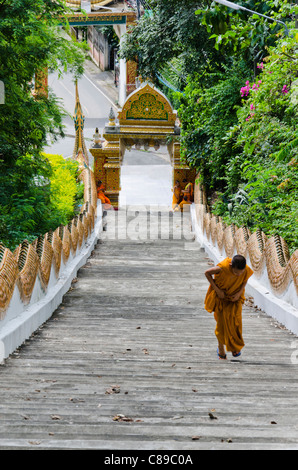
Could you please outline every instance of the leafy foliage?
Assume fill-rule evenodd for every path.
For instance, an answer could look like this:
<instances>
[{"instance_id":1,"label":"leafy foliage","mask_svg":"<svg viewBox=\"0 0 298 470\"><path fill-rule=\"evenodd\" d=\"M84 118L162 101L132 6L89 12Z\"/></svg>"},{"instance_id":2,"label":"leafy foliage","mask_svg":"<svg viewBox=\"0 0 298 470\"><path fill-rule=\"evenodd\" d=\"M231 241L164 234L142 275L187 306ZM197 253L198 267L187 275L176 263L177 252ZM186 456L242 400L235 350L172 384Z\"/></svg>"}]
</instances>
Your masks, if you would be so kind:
<instances>
[{"instance_id":1,"label":"leafy foliage","mask_svg":"<svg viewBox=\"0 0 298 470\"><path fill-rule=\"evenodd\" d=\"M49 180L51 173L51 168L48 162L41 158L35 158L27 155L18 158L15 164L11 168L7 165L3 166L0 173L0 208L1 212L0 221L0 229L1 239L4 244L12 249L17 245L27 238L31 241L38 235L46 232L47 227L46 223L50 216L50 185Z\"/></svg>"},{"instance_id":2,"label":"leafy foliage","mask_svg":"<svg viewBox=\"0 0 298 470\"><path fill-rule=\"evenodd\" d=\"M181 65L180 72L186 76L195 72L200 74L203 79L206 66L212 67L216 63L220 64L220 56L208 39L209 34L201 23L195 12L199 4L204 5L206 1L197 2L196 0L147 0L151 7L151 14L142 16L138 24L127 33L121 46L121 57L138 62L139 75L156 83L157 83L157 76L167 64L178 57Z\"/></svg>"},{"instance_id":3,"label":"leafy foliage","mask_svg":"<svg viewBox=\"0 0 298 470\"><path fill-rule=\"evenodd\" d=\"M66 225L79 209L82 199L83 186L77 181L78 169L77 161L65 160L62 156L56 155L42 154L38 162L30 156L19 158L15 167L0 174L0 190L1 212L0 225L1 241L12 250L25 239L32 241L38 236L55 229L61 224Z\"/></svg>"},{"instance_id":4,"label":"leafy foliage","mask_svg":"<svg viewBox=\"0 0 298 470\"><path fill-rule=\"evenodd\" d=\"M78 173L78 166L77 162L67 159L60 155L45 154L44 156L50 163L52 170L52 174L50 180L50 199L52 208L51 211L50 225L55 228L61 224L66 225L75 214L75 210L81 202L82 190L82 185L78 183L77 179Z\"/></svg>"},{"instance_id":5,"label":"leafy foliage","mask_svg":"<svg viewBox=\"0 0 298 470\"><path fill-rule=\"evenodd\" d=\"M223 195L221 201L217 206L217 213L225 216L226 220L240 225L244 224L253 227L261 227L269 236L277 233L285 238L293 251L298 245L297 223L298 219L298 153L297 148L298 138L297 127L298 83L297 79L298 67L295 59L298 50L297 37L281 40L277 47L273 48L264 62L259 65L261 73L255 83L246 83L242 106L237 113L238 120L237 125L230 129L226 137L227 141L233 142L235 151L241 154L241 159L239 168L241 176L232 196L229 191L231 187L230 182L231 175L227 175L227 189Z\"/></svg>"},{"instance_id":6,"label":"leafy foliage","mask_svg":"<svg viewBox=\"0 0 298 470\"><path fill-rule=\"evenodd\" d=\"M69 69L77 78L83 71L84 53L85 46L80 45L63 36L59 25L65 18L66 8L63 0L1 0L0 5L0 78L5 86L5 101L0 107L0 202L1 206L0 219L0 238L7 246L12 246L26 238L45 231L51 210L50 185L47 183L51 174L51 166L40 156L49 135L54 139L63 134L62 116L64 112L57 98L50 92L48 97L43 96L35 97L33 83L35 72L44 68L57 69L60 74Z\"/></svg>"},{"instance_id":7,"label":"leafy foliage","mask_svg":"<svg viewBox=\"0 0 298 470\"><path fill-rule=\"evenodd\" d=\"M224 142L224 138L231 127L237 123L237 117L235 109L241 105L240 93L234 90L239 90L245 78L250 71L244 61L240 63L232 63L230 67L224 66L224 72L213 74L206 74L211 86L208 88L200 86L199 80L195 76L185 89L184 95L180 94L181 104L179 111L179 116L182 122L182 139L183 155L188 164L200 171L205 184L210 189L221 189L224 184L224 176L227 172L232 150L233 142ZM237 183L238 175L233 177Z\"/></svg>"}]
</instances>

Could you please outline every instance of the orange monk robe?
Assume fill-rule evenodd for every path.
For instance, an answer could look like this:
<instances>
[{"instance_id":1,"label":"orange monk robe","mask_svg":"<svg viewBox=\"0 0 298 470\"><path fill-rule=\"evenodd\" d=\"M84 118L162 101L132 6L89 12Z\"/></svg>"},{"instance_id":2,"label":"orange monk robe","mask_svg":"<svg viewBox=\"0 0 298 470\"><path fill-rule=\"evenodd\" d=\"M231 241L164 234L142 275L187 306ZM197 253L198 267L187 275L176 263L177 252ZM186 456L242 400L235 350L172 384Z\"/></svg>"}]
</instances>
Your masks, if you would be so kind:
<instances>
[{"instance_id":1,"label":"orange monk robe","mask_svg":"<svg viewBox=\"0 0 298 470\"><path fill-rule=\"evenodd\" d=\"M220 299L210 284L205 300L205 309L210 313L214 312L214 316L217 323L215 333L219 343L225 345L228 351L233 352L240 352L245 345L242 335L242 307L245 300L244 291L238 301L234 302L227 299ZM239 276L233 274L230 263L232 262L232 258L227 258L217 265L222 268L220 273L215 275L214 279L215 283L221 290L225 291L227 297L231 296L240 291L242 285L246 283L253 273L250 267L246 266L244 273Z\"/></svg>"},{"instance_id":2,"label":"orange monk robe","mask_svg":"<svg viewBox=\"0 0 298 470\"><path fill-rule=\"evenodd\" d=\"M97 195L98 199L100 199L103 205L111 205L111 201L105 196L104 191L104 187L105 186L101 185L97 188Z\"/></svg>"},{"instance_id":3,"label":"orange monk robe","mask_svg":"<svg viewBox=\"0 0 298 470\"><path fill-rule=\"evenodd\" d=\"M182 201L179 205L180 209L183 213L183 211L189 211L190 209L191 203L188 199L187 201L183 200Z\"/></svg>"},{"instance_id":4,"label":"orange monk robe","mask_svg":"<svg viewBox=\"0 0 298 470\"><path fill-rule=\"evenodd\" d=\"M175 186L173 192L174 193L173 195L172 208L175 209L179 204L181 200L182 192L182 191L181 187Z\"/></svg>"},{"instance_id":5,"label":"orange monk robe","mask_svg":"<svg viewBox=\"0 0 298 470\"><path fill-rule=\"evenodd\" d=\"M194 198L194 192L193 185L192 183L188 183L185 188L186 193L185 191L184 195L188 197L187 198L189 202L193 202Z\"/></svg>"}]
</instances>

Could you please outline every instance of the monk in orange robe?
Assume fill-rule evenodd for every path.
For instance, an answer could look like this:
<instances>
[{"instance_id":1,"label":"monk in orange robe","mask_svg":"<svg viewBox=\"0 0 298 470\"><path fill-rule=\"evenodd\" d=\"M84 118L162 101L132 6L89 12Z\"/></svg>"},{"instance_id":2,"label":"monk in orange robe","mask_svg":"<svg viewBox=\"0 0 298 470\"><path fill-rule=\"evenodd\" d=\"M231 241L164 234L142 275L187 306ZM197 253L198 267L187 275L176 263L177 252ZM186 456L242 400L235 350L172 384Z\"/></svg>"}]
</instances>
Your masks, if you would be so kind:
<instances>
[{"instance_id":1,"label":"monk in orange robe","mask_svg":"<svg viewBox=\"0 0 298 470\"><path fill-rule=\"evenodd\" d=\"M100 199L103 205L103 207L106 211L107 210L111 209L111 202L108 197L105 196L104 191L104 186L102 182L103 181L99 181L99 185L97 188L97 195L98 199Z\"/></svg>"},{"instance_id":2,"label":"monk in orange robe","mask_svg":"<svg viewBox=\"0 0 298 470\"><path fill-rule=\"evenodd\" d=\"M179 210L181 210L181 212L189 211L190 209L191 203L186 195L185 195L182 200L178 207L179 208L174 211Z\"/></svg>"},{"instance_id":3,"label":"monk in orange robe","mask_svg":"<svg viewBox=\"0 0 298 470\"><path fill-rule=\"evenodd\" d=\"M181 201L182 195L182 190L180 182L177 179L175 186L173 190L173 196L172 207L174 211L179 205Z\"/></svg>"},{"instance_id":4,"label":"monk in orange robe","mask_svg":"<svg viewBox=\"0 0 298 470\"><path fill-rule=\"evenodd\" d=\"M213 313L217 323L215 333L218 340L218 355L219 359L226 359L225 347L235 357L240 356L242 349L245 345L242 335L242 307L245 300L244 294L246 285L253 272L247 265L245 257L237 255L232 258L227 258L216 266L206 271L205 274L210 284L205 300L205 308L208 312Z\"/></svg>"},{"instance_id":5,"label":"monk in orange robe","mask_svg":"<svg viewBox=\"0 0 298 470\"><path fill-rule=\"evenodd\" d=\"M184 182L182 183L187 183L186 185L184 190L182 190L182 192L189 202L193 202L194 200L194 191L193 184L190 182L188 182L188 184L186 179L182 181Z\"/></svg>"}]
</instances>

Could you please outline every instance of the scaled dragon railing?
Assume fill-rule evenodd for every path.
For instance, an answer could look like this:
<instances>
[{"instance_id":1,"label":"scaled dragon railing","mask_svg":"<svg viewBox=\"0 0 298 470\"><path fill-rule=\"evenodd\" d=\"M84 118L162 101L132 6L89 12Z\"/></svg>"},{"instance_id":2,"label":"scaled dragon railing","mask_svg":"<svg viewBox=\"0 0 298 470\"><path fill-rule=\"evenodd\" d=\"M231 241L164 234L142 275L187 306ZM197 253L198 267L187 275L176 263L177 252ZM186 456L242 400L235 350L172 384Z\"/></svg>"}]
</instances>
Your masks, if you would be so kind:
<instances>
[{"instance_id":1,"label":"scaled dragon railing","mask_svg":"<svg viewBox=\"0 0 298 470\"><path fill-rule=\"evenodd\" d=\"M197 220L203 232L212 244L217 247L222 253L223 249L228 257L232 257L235 252L244 256L249 256L251 266L257 279L260 279L266 269L268 277L273 293L278 296L282 296L286 292L289 287L290 283L294 283L296 293L298 296L298 249L290 256L288 247L286 242L278 235L269 238L259 229L252 233L247 227L238 227L235 225L225 225L221 219L211 213L207 203L206 196L200 185L196 183L195 194L195 203Z\"/></svg>"}]
</instances>

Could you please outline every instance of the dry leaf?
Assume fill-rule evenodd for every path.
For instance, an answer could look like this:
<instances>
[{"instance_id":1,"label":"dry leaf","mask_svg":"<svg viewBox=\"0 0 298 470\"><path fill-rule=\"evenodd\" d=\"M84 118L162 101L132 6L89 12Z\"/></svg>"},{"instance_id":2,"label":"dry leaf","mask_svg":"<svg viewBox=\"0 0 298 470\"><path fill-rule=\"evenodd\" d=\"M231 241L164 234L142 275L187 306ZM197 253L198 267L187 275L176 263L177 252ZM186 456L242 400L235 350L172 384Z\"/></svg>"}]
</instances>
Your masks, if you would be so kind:
<instances>
[{"instance_id":1,"label":"dry leaf","mask_svg":"<svg viewBox=\"0 0 298 470\"><path fill-rule=\"evenodd\" d=\"M125 416L125 415L120 414L113 416L113 421L122 422L132 422L135 421L131 418Z\"/></svg>"},{"instance_id":2,"label":"dry leaf","mask_svg":"<svg viewBox=\"0 0 298 470\"><path fill-rule=\"evenodd\" d=\"M54 420L61 420L62 419L61 416L57 415L51 415L51 419Z\"/></svg>"},{"instance_id":3,"label":"dry leaf","mask_svg":"<svg viewBox=\"0 0 298 470\"><path fill-rule=\"evenodd\" d=\"M209 411L209 415L210 419L214 420L219 419L217 417L210 412Z\"/></svg>"},{"instance_id":4,"label":"dry leaf","mask_svg":"<svg viewBox=\"0 0 298 470\"><path fill-rule=\"evenodd\" d=\"M200 438L200 436L192 436L192 440L199 440Z\"/></svg>"},{"instance_id":5,"label":"dry leaf","mask_svg":"<svg viewBox=\"0 0 298 470\"><path fill-rule=\"evenodd\" d=\"M118 385L113 385L112 387L106 390L105 394L116 394L120 393L120 386Z\"/></svg>"}]
</instances>

